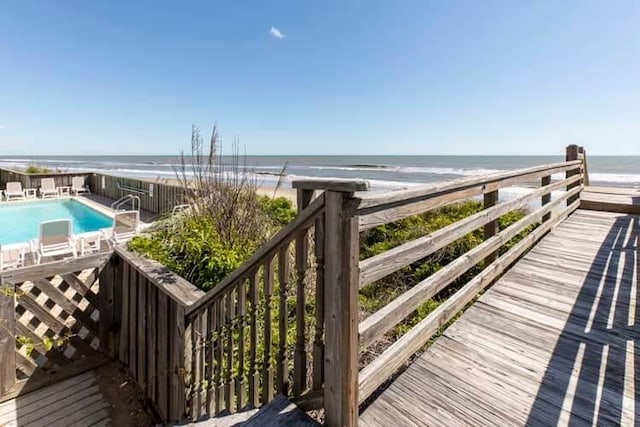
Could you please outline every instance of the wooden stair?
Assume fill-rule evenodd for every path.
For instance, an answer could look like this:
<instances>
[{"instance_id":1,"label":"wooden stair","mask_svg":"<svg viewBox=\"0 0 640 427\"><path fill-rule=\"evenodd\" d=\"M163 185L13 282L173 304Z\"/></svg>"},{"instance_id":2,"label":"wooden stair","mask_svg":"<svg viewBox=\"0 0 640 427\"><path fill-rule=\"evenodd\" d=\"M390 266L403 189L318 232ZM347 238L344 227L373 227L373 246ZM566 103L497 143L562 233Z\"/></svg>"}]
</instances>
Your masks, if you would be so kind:
<instances>
[{"instance_id":1,"label":"wooden stair","mask_svg":"<svg viewBox=\"0 0 640 427\"><path fill-rule=\"evenodd\" d=\"M256 409L224 416L220 416L189 424L189 426L206 427L292 427L315 427L321 425L310 417L293 403L289 401L287 397L279 394L275 399L258 410Z\"/></svg>"}]
</instances>

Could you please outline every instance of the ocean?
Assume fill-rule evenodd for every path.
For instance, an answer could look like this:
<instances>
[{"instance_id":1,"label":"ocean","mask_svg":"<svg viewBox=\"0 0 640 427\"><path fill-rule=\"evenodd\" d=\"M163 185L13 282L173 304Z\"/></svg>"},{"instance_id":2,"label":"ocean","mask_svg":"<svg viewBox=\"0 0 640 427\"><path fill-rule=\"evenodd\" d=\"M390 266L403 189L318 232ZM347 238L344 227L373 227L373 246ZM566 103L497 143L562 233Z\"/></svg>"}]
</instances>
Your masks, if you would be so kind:
<instances>
[{"instance_id":1,"label":"ocean","mask_svg":"<svg viewBox=\"0 0 640 427\"><path fill-rule=\"evenodd\" d=\"M290 186L291 180L309 178L368 179L373 189L399 188L470 176L480 175L512 169L516 169L563 161L563 156L374 156L359 155L355 156L247 156L243 161L256 176L260 185L275 185L280 179L283 186ZM176 177L174 169L180 158L174 156L5 156L0 159L0 167L16 167L23 168L33 164L61 171L94 170L127 177L172 178ZM588 169L592 185L640 188L640 156L588 156Z\"/></svg>"}]
</instances>

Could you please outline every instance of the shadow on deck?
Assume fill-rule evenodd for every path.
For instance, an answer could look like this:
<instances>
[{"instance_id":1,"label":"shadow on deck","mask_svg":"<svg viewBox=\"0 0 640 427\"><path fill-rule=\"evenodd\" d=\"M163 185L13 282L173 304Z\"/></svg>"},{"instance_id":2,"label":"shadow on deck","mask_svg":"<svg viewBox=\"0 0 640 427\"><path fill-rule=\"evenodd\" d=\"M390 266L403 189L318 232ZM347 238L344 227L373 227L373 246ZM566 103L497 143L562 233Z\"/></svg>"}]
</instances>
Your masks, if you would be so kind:
<instances>
[{"instance_id":1,"label":"shadow on deck","mask_svg":"<svg viewBox=\"0 0 640 427\"><path fill-rule=\"evenodd\" d=\"M640 239L640 216L578 210L544 238L436 340L434 344L391 383L361 414L360 425L523 425L634 425L640 412L640 376L637 371L640 366L640 335L637 286L640 273L639 245Z\"/></svg>"},{"instance_id":2,"label":"shadow on deck","mask_svg":"<svg viewBox=\"0 0 640 427\"><path fill-rule=\"evenodd\" d=\"M640 335L640 314L637 310L640 295L637 291L637 283L640 276L639 244L640 240L640 216L618 216L611 226L590 267L572 310L568 317L566 326L560 335L531 411L527 425L538 425L538 414L544 411L549 420L555 423L560 422L562 409L571 410L579 400L579 411L570 411L569 420L571 424L603 425L608 424L632 424L635 416L640 415L640 399L635 395L640 389L640 377L637 373L640 366L640 345L637 339ZM557 391L564 392L563 406L550 406L544 397ZM573 363L574 375L559 378L557 372L567 369L567 360Z\"/></svg>"}]
</instances>

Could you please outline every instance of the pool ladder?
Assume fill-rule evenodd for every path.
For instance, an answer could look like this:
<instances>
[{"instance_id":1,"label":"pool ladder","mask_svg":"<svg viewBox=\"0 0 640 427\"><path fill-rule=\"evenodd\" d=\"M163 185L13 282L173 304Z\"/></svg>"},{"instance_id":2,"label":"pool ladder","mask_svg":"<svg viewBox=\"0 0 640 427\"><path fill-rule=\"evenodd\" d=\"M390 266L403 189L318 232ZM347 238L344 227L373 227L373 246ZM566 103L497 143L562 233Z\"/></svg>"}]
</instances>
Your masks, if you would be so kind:
<instances>
[{"instance_id":1,"label":"pool ladder","mask_svg":"<svg viewBox=\"0 0 640 427\"><path fill-rule=\"evenodd\" d=\"M111 204L111 208L116 211L124 210L121 208L128 203L132 204L131 205L131 210L138 211L140 210L140 197L136 195L129 194L117 200Z\"/></svg>"}]
</instances>

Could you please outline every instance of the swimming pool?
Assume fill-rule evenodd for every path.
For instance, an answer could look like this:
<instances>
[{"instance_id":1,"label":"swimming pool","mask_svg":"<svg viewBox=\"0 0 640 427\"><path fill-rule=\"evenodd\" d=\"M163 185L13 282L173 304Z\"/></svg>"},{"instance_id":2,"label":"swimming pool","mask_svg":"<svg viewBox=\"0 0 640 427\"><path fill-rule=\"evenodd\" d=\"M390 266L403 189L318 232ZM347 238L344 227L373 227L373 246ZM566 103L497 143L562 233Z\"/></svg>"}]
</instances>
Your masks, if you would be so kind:
<instances>
[{"instance_id":1,"label":"swimming pool","mask_svg":"<svg viewBox=\"0 0 640 427\"><path fill-rule=\"evenodd\" d=\"M13 202L0 204L0 245L13 243L26 242L38 238L40 222L58 219L71 219L74 234L97 230L112 226L112 219L82 203L72 199L56 200L30 202Z\"/></svg>"}]
</instances>

